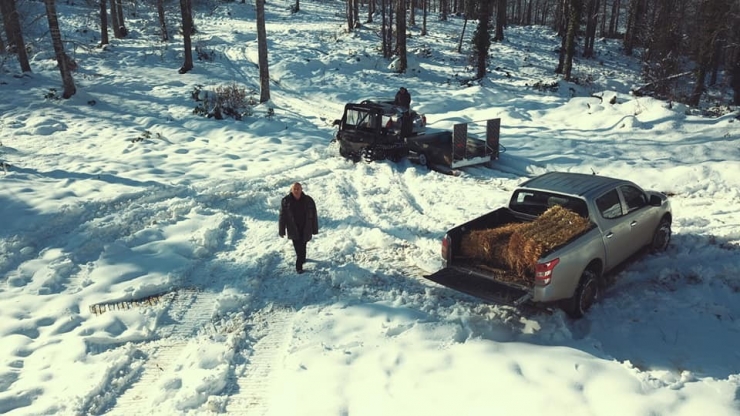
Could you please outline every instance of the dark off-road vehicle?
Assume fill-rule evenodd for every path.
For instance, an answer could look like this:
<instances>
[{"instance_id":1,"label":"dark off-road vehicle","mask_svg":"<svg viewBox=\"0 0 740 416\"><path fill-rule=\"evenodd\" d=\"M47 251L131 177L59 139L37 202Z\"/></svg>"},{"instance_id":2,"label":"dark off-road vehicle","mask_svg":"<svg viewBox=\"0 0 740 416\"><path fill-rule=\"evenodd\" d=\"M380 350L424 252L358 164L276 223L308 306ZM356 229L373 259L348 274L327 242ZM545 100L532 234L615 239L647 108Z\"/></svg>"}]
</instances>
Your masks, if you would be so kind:
<instances>
[{"instance_id":1,"label":"dark off-road vehicle","mask_svg":"<svg viewBox=\"0 0 740 416\"><path fill-rule=\"evenodd\" d=\"M346 103L342 120L335 120L334 124L339 126L336 136L340 154L345 157L356 161L363 159L367 161L388 159L396 162L407 156L413 162L434 168L446 170L467 166L487 163L498 158L499 152L500 119L487 120L485 141L467 134L468 123L456 124L452 131L427 129L425 116L395 105L390 101L366 100L359 103Z\"/></svg>"}]
</instances>

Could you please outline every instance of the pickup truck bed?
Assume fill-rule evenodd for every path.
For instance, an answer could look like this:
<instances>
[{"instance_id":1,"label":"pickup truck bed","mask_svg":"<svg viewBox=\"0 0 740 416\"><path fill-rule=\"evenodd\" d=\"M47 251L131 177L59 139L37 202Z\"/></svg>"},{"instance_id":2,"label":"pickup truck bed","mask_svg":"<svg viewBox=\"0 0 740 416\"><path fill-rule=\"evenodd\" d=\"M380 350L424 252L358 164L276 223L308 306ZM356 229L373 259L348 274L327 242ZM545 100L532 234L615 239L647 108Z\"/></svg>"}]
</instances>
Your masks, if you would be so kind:
<instances>
[{"instance_id":1,"label":"pickup truck bed","mask_svg":"<svg viewBox=\"0 0 740 416\"><path fill-rule=\"evenodd\" d=\"M500 225L527 221L522 217L515 216L508 208L500 208L485 215L449 230L447 234L452 258L448 262L448 266L426 278L448 287L495 303L518 304L526 300L528 291L534 284L534 276L521 276L510 269L489 265L480 260L459 255L461 242L463 235L474 230L493 228Z\"/></svg>"}]
</instances>

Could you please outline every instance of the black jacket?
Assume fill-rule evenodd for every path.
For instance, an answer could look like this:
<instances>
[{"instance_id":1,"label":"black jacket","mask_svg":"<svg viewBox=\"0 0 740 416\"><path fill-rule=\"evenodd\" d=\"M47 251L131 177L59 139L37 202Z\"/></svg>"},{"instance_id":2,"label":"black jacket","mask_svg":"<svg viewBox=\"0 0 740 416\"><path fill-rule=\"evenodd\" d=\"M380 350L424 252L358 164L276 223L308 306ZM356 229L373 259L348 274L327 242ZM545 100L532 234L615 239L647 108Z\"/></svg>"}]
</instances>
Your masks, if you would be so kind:
<instances>
[{"instance_id":1,"label":"black jacket","mask_svg":"<svg viewBox=\"0 0 740 416\"><path fill-rule=\"evenodd\" d=\"M395 104L405 108L408 109L410 108L411 97L410 94L407 90L399 90L396 95L395 98L394 102Z\"/></svg>"},{"instance_id":2,"label":"black jacket","mask_svg":"<svg viewBox=\"0 0 740 416\"><path fill-rule=\"evenodd\" d=\"M302 238L306 242L311 240L312 235L318 234L318 220L316 207L313 199L309 196L302 193L300 200L296 200L290 193L282 199L279 217L279 236L285 236L286 232L289 239L294 240ZM299 233L299 227L301 228Z\"/></svg>"}]
</instances>

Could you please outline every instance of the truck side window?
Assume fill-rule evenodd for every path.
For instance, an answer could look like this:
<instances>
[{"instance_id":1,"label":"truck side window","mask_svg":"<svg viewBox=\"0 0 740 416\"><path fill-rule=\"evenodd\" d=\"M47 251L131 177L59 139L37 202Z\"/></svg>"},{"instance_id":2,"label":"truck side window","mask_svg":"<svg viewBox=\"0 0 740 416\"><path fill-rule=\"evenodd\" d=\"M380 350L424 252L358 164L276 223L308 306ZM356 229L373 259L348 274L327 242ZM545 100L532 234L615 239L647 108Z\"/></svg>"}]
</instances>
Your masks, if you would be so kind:
<instances>
[{"instance_id":1,"label":"truck side window","mask_svg":"<svg viewBox=\"0 0 740 416\"><path fill-rule=\"evenodd\" d=\"M603 195L595 200L597 207L604 218L608 219L612 219L617 218L623 215L622 208L618 193L616 189L615 189Z\"/></svg>"},{"instance_id":2,"label":"truck side window","mask_svg":"<svg viewBox=\"0 0 740 416\"><path fill-rule=\"evenodd\" d=\"M637 188L633 186L628 185L620 186L620 191L621 191L627 205L628 213L639 209L647 205L647 198L643 192Z\"/></svg>"},{"instance_id":3,"label":"truck side window","mask_svg":"<svg viewBox=\"0 0 740 416\"><path fill-rule=\"evenodd\" d=\"M354 110L350 110L346 112L346 122L345 120L346 125L351 126L357 126L359 122L361 115L362 114Z\"/></svg>"}]
</instances>

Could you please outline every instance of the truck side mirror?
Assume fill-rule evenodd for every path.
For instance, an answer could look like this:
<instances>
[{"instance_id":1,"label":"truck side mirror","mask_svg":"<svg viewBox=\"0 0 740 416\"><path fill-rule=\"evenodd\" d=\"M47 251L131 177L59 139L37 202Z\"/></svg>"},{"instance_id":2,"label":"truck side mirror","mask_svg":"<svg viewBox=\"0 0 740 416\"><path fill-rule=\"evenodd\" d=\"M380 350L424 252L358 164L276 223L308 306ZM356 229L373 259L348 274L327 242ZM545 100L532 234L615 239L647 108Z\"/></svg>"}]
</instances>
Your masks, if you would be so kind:
<instances>
[{"instance_id":1,"label":"truck side mirror","mask_svg":"<svg viewBox=\"0 0 740 416\"><path fill-rule=\"evenodd\" d=\"M332 126L336 126L340 125L341 121L340 119L335 119L332 124Z\"/></svg>"}]
</instances>

